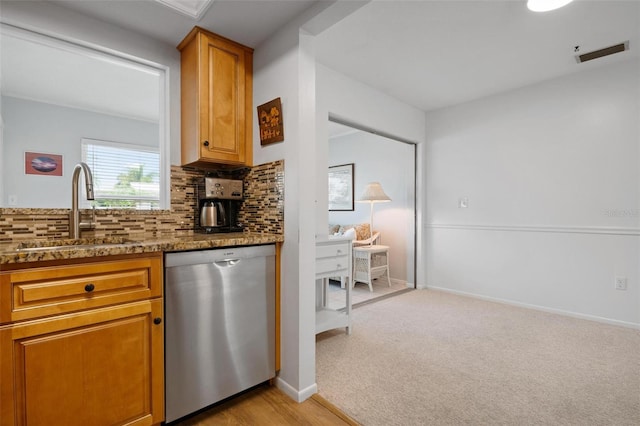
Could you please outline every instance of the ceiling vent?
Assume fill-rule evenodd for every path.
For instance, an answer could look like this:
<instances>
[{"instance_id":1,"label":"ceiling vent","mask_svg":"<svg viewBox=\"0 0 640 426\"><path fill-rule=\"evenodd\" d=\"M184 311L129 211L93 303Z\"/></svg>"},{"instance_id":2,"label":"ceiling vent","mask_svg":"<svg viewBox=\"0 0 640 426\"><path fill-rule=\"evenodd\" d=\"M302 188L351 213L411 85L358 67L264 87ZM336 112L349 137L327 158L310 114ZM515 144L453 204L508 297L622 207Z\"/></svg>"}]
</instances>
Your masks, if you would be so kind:
<instances>
[{"instance_id":1,"label":"ceiling vent","mask_svg":"<svg viewBox=\"0 0 640 426\"><path fill-rule=\"evenodd\" d=\"M592 60L606 56L625 51L629 49L629 41L625 41L625 42L594 51L586 53L580 55L576 55L576 59L578 63L580 63Z\"/></svg>"}]
</instances>

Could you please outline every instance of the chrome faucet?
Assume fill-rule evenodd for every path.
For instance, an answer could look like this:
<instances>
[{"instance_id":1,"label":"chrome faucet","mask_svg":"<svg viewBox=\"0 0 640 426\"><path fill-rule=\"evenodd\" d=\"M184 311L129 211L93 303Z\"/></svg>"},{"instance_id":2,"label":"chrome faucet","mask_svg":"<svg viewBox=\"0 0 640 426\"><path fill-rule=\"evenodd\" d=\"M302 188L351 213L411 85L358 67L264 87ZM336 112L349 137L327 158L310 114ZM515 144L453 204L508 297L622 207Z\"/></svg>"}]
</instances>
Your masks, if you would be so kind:
<instances>
[{"instance_id":1,"label":"chrome faucet","mask_svg":"<svg viewBox=\"0 0 640 426\"><path fill-rule=\"evenodd\" d=\"M71 240L80 238L80 229L91 228L94 223L80 223L80 214L78 206L78 188L80 172L82 169L84 172L87 200L94 200L93 183L93 177L89 167L85 162L80 162L75 166L72 178L72 206L70 215L69 232Z\"/></svg>"}]
</instances>

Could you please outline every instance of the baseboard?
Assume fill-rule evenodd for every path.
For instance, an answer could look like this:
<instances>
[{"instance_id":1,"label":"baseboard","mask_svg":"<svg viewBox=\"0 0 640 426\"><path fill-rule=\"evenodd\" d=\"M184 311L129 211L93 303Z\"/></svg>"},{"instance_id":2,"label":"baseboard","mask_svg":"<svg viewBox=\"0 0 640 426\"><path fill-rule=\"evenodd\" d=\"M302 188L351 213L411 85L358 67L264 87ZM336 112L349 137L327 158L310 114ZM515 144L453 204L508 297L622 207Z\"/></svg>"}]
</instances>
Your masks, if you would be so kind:
<instances>
[{"instance_id":1,"label":"baseboard","mask_svg":"<svg viewBox=\"0 0 640 426\"><path fill-rule=\"evenodd\" d=\"M279 389L292 399L299 403L304 401L309 398L313 395L317 393L317 384L315 383L308 387L300 391L293 387L288 383L282 379L278 375L275 382L277 388Z\"/></svg>"},{"instance_id":2,"label":"baseboard","mask_svg":"<svg viewBox=\"0 0 640 426\"><path fill-rule=\"evenodd\" d=\"M618 326L640 330L640 324L591 315L583 314L569 311L530 304L504 299L481 295L474 293L466 292L442 287L432 286L419 286L418 289L425 289L436 290L482 300L500 303L520 307L577 318L587 320Z\"/></svg>"},{"instance_id":3,"label":"baseboard","mask_svg":"<svg viewBox=\"0 0 640 426\"><path fill-rule=\"evenodd\" d=\"M390 278L392 285L396 285L399 284L407 288L411 289L420 288L419 286L416 287L414 283L406 281L407 280L398 279L394 278Z\"/></svg>"},{"instance_id":4,"label":"baseboard","mask_svg":"<svg viewBox=\"0 0 640 426\"><path fill-rule=\"evenodd\" d=\"M390 280L392 285L398 285L398 284L412 289L414 288L414 284L412 283L410 283L405 280L393 278L391 276Z\"/></svg>"}]
</instances>

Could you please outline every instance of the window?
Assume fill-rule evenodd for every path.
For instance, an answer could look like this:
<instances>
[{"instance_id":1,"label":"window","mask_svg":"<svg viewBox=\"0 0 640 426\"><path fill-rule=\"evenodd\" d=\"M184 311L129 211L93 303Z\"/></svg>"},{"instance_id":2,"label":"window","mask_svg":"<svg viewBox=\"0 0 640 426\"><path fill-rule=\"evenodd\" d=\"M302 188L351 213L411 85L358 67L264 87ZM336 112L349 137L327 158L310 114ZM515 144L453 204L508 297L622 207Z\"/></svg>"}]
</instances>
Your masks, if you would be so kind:
<instances>
[{"instance_id":1,"label":"window","mask_svg":"<svg viewBox=\"0 0 640 426\"><path fill-rule=\"evenodd\" d=\"M94 193L94 202L85 202L87 207L106 208L127 208L143 210L159 208L160 194L160 157L159 150L154 147L113 142L82 138L82 161L86 162L93 173Z\"/></svg>"}]
</instances>

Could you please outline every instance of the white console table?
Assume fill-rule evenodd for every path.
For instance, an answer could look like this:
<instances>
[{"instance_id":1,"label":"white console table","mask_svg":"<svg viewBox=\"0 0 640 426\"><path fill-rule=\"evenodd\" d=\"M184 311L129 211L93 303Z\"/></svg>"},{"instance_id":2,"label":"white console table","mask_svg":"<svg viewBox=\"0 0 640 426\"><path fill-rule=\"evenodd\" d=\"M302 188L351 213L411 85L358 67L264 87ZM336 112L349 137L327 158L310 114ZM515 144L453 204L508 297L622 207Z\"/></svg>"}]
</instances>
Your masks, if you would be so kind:
<instances>
[{"instance_id":1,"label":"white console table","mask_svg":"<svg viewBox=\"0 0 640 426\"><path fill-rule=\"evenodd\" d=\"M348 238L333 237L325 239L317 239L316 244L315 270L316 286L321 286L316 289L316 334L333 328L345 327L348 335L351 331L351 294L352 254L352 240ZM335 310L328 307L328 281L330 277L341 277L345 279L346 306L344 310Z\"/></svg>"}]
</instances>

